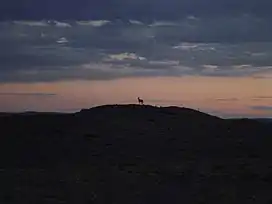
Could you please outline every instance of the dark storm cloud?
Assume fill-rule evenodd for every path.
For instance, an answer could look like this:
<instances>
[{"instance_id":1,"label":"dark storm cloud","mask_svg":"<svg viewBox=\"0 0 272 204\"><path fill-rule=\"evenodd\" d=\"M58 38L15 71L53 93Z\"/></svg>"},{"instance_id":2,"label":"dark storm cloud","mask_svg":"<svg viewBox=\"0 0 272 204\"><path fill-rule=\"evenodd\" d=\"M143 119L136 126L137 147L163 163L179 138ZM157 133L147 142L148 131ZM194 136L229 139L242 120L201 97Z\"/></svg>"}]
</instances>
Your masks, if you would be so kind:
<instances>
[{"instance_id":1,"label":"dark storm cloud","mask_svg":"<svg viewBox=\"0 0 272 204\"><path fill-rule=\"evenodd\" d=\"M202 17L231 16L243 13L247 13L259 16L271 16L270 7L271 9L271 0L136 0L68 0L70 1L62 0L20 0L2 0L0 4L0 18L3 19L63 19L116 19L135 19L149 21L156 19L165 20L175 20L188 15L194 15Z\"/></svg>"},{"instance_id":2,"label":"dark storm cloud","mask_svg":"<svg viewBox=\"0 0 272 204\"><path fill-rule=\"evenodd\" d=\"M263 20L263 24L254 23L257 19L251 16L231 17L224 19L215 19L205 20L191 16L179 21L158 21L148 24L135 20L125 23L121 21L55 21L8 21L0 23L0 82L29 82L52 81L80 79L93 80L107 80L125 77L144 76L180 76L189 75L237 77L269 72L272 67L272 43L268 40L262 43L264 34L272 38L272 32L265 33L260 31L267 22ZM255 32L247 33L248 29ZM222 27L221 20L225 21Z\"/></svg>"}]
</instances>

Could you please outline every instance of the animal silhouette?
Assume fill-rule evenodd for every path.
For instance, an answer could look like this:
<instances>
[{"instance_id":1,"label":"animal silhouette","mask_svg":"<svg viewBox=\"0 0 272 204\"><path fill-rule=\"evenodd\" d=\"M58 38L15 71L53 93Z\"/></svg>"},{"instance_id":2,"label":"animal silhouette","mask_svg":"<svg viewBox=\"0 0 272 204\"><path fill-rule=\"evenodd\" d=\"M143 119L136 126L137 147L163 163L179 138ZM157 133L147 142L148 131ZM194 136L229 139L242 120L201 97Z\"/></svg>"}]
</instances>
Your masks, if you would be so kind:
<instances>
[{"instance_id":1,"label":"animal silhouette","mask_svg":"<svg viewBox=\"0 0 272 204\"><path fill-rule=\"evenodd\" d=\"M145 104L144 103L143 99L142 99L138 97L138 103L141 105Z\"/></svg>"}]
</instances>

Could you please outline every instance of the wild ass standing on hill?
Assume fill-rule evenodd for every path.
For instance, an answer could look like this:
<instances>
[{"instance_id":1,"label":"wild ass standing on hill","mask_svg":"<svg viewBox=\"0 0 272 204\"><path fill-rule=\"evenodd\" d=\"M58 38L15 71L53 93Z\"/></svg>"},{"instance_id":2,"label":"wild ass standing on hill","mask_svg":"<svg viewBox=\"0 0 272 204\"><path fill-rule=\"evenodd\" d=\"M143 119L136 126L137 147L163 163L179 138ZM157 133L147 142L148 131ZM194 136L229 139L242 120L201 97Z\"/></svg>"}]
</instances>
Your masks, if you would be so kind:
<instances>
[{"instance_id":1,"label":"wild ass standing on hill","mask_svg":"<svg viewBox=\"0 0 272 204\"><path fill-rule=\"evenodd\" d=\"M141 105L145 104L144 103L143 98L142 100L139 96L138 98L138 103Z\"/></svg>"}]
</instances>

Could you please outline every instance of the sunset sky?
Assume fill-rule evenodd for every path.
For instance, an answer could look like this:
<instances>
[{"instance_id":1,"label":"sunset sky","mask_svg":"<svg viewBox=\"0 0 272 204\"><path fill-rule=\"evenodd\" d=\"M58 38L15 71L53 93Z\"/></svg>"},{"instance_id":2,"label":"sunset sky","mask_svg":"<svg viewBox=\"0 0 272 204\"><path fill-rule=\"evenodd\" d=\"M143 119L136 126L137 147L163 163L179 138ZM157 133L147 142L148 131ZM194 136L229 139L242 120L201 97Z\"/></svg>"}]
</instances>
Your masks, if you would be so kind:
<instances>
[{"instance_id":1,"label":"sunset sky","mask_svg":"<svg viewBox=\"0 0 272 204\"><path fill-rule=\"evenodd\" d=\"M75 112L81 109L104 104L135 103L138 96L142 97L146 104L166 106L173 105L193 108L223 117L272 117L272 31L271 26L272 14L268 8L272 8L272 2L267 0L190 0L142 0L136 1L128 0L104 1L77 0L64 1L26 0L18 2L14 0L3 0L0 5L0 112L43 111Z\"/></svg>"}]
</instances>

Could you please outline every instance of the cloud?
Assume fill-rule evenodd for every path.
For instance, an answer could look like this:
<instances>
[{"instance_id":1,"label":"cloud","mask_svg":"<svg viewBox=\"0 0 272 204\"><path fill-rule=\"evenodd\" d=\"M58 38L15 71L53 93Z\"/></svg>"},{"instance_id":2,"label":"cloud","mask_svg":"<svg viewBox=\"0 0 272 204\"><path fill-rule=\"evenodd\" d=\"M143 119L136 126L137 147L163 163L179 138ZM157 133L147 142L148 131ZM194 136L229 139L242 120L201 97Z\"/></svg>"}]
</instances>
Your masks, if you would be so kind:
<instances>
[{"instance_id":1,"label":"cloud","mask_svg":"<svg viewBox=\"0 0 272 204\"><path fill-rule=\"evenodd\" d=\"M114 60L120 61L127 60L146 60L146 58L139 56L134 53L122 53L118 54L114 54L108 55L108 57L104 60L107 61L113 61L111 60L115 61Z\"/></svg>"},{"instance_id":2,"label":"cloud","mask_svg":"<svg viewBox=\"0 0 272 204\"><path fill-rule=\"evenodd\" d=\"M235 77L248 76L254 77L269 78L272 67L272 42L244 41L244 36L232 37L236 40L232 42L220 31L205 26L214 24L208 21L214 21L215 26L220 26L216 19L186 18L182 20L165 25L152 26L148 23L113 21L102 25L105 21L86 21L86 26L79 25L77 21L66 21L60 26L55 26L55 21L41 21L42 23L46 22L48 26L30 26L29 23L15 24L11 21L0 24L0 70L0 83L7 82L32 82L83 79L94 80L106 80L126 77L141 76L180 76L189 75ZM228 37L234 34L233 28L228 27ZM217 42L210 41L216 32ZM249 53L267 53L264 55L255 55ZM69 29L62 29L68 25Z\"/></svg>"},{"instance_id":3,"label":"cloud","mask_svg":"<svg viewBox=\"0 0 272 204\"><path fill-rule=\"evenodd\" d=\"M217 71L219 67L216 65L203 65L204 70L202 71L207 72L212 72Z\"/></svg>"},{"instance_id":4,"label":"cloud","mask_svg":"<svg viewBox=\"0 0 272 204\"><path fill-rule=\"evenodd\" d=\"M192 50L209 51L214 51L216 48L215 49L214 45L218 45L219 44L209 43L210 44L204 43L194 43L184 42L180 44L172 47L174 48L172 49L178 49L188 51Z\"/></svg>"},{"instance_id":5,"label":"cloud","mask_svg":"<svg viewBox=\"0 0 272 204\"><path fill-rule=\"evenodd\" d=\"M254 98L263 99L272 99L272 96L257 96Z\"/></svg>"},{"instance_id":6,"label":"cloud","mask_svg":"<svg viewBox=\"0 0 272 204\"><path fill-rule=\"evenodd\" d=\"M1 92L3 93L0 92L0 96L29 96L33 97L31 96L36 97L50 97L57 96L57 94L53 93L35 93L19 92L3 92L5 93Z\"/></svg>"},{"instance_id":7,"label":"cloud","mask_svg":"<svg viewBox=\"0 0 272 204\"><path fill-rule=\"evenodd\" d=\"M13 21L14 24L28 26L35 26L42 27L49 26L47 22L45 21Z\"/></svg>"},{"instance_id":8,"label":"cloud","mask_svg":"<svg viewBox=\"0 0 272 204\"><path fill-rule=\"evenodd\" d=\"M70 42L64 37L62 37L56 41L57 43L62 44Z\"/></svg>"},{"instance_id":9,"label":"cloud","mask_svg":"<svg viewBox=\"0 0 272 204\"><path fill-rule=\"evenodd\" d=\"M272 100L272 96L256 96L251 99L254 101L267 101Z\"/></svg>"},{"instance_id":10,"label":"cloud","mask_svg":"<svg viewBox=\"0 0 272 204\"><path fill-rule=\"evenodd\" d=\"M268 111L272 111L272 106L252 106L251 108L255 110Z\"/></svg>"},{"instance_id":11,"label":"cloud","mask_svg":"<svg viewBox=\"0 0 272 204\"><path fill-rule=\"evenodd\" d=\"M235 65L231 67L235 68L233 69L239 69L237 70L242 69L250 69L254 67L251 65Z\"/></svg>"},{"instance_id":12,"label":"cloud","mask_svg":"<svg viewBox=\"0 0 272 204\"><path fill-rule=\"evenodd\" d=\"M147 62L151 65L160 66L171 66L169 67L173 66L177 66L179 65L179 61L172 61L174 60L170 61L172 60L166 61L168 60L162 61L159 60L155 61L151 61Z\"/></svg>"},{"instance_id":13,"label":"cloud","mask_svg":"<svg viewBox=\"0 0 272 204\"><path fill-rule=\"evenodd\" d=\"M100 27L110 23L110 21L106 20L94 20L96 21L92 20L94 21L77 21L76 23L79 25L83 26L87 26Z\"/></svg>"},{"instance_id":14,"label":"cloud","mask_svg":"<svg viewBox=\"0 0 272 204\"><path fill-rule=\"evenodd\" d=\"M55 25L53 26L65 28L69 28L72 27L69 23L56 21L51 22Z\"/></svg>"},{"instance_id":15,"label":"cloud","mask_svg":"<svg viewBox=\"0 0 272 204\"><path fill-rule=\"evenodd\" d=\"M178 26L178 23L173 22L169 21L156 21L154 22L148 26L153 27L168 26Z\"/></svg>"},{"instance_id":16,"label":"cloud","mask_svg":"<svg viewBox=\"0 0 272 204\"><path fill-rule=\"evenodd\" d=\"M216 101L227 102L232 102L240 100L237 98L219 98L217 99L216 100Z\"/></svg>"},{"instance_id":17,"label":"cloud","mask_svg":"<svg viewBox=\"0 0 272 204\"><path fill-rule=\"evenodd\" d=\"M257 53L251 52L247 52L248 54L254 57L263 57L267 55L267 53L263 52L255 52Z\"/></svg>"},{"instance_id":18,"label":"cloud","mask_svg":"<svg viewBox=\"0 0 272 204\"><path fill-rule=\"evenodd\" d=\"M144 23L140 21L134 20L129 20L130 25L131 24L138 25L144 25Z\"/></svg>"}]
</instances>

